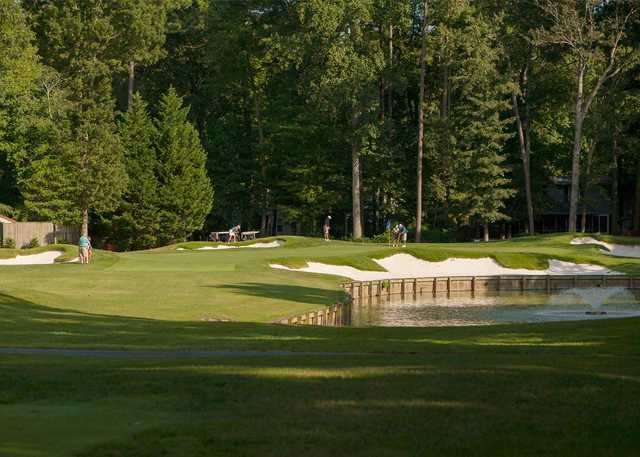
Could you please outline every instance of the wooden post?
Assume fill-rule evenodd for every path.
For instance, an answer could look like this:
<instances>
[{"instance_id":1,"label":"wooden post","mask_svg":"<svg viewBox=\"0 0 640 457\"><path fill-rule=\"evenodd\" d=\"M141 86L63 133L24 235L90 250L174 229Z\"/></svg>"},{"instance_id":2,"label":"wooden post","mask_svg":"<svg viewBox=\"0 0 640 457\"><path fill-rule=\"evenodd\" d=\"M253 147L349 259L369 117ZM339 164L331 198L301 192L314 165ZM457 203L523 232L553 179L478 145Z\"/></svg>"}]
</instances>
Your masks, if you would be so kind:
<instances>
[{"instance_id":1,"label":"wooden post","mask_svg":"<svg viewBox=\"0 0 640 457\"><path fill-rule=\"evenodd\" d=\"M498 276L497 279L497 291L499 292L501 289L501 276Z\"/></svg>"},{"instance_id":2,"label":"wooden post","mask_svg":"<svg viewBox=\"0 0 640 457\"><path fill-rule=\"evenodd\" d=\"M389 301L391 300L392 292L392 281L390 278L388 281L388 297Z\"/></svg>"},{"instance_id":3,"label":"wooden post","mask_svg":"<svg viewBox=\"0 0 640 457\"><path fill-rule=\"evenodd\" d=\"M447 295L450 295L451 291L451 277L447 277Z\"/></svg>"},{"instance_id":4,"label":"wooden post","mask_svg":"<svg viewBox=\"0 0 640 457\"><path fill-rule=\"evenodd\" d=\"M372 298L373 296L373 281L370 281L369 284L369 298Z\"/></svg>"},{"instance_id":5,"label":"wooden post","mask_svg":"<svg viewBox=\"0 0 640 457\"><path fill-rule=\"evenodd\" d=\"M404 302L405 296L405 292L406 280L404 279L402 279L401 286L401 298Z\"/></svg>"},{"instance_id":6,"label":"wooden post","mask_svg":"<svg viewBox=\"0 0 640 457\"><path fill-rule=\"evenodd\" d=\"M550 277L548 274L546 277L546 287L547 293L550 293L551 289L551 282Z\"/></svg>"},{"instance_id":7,"label":"wooden post","mask_svg":"<svg viewBox=\"0 0 640 457\"><path fill-rule=\"evenodd\" d=\"M476 289L476 278L474 275L471 279L471 289L472 295L475 295Z\"/></svg>"},{"instance_id":8,"label":"wooden post","mask_svg":"<svg viewBox=\"0 0 640 457\"><path fill-rule=\"evenodd\" d=\"M434 298L437 294L437 278L434 277L433 279L432 286L432 292Z\"/></svg>"},{"instance_id":9,"label":"wooden post","mask_svg":"<svg viewBox=\"0 0 640 457\"><path fill-rule=\"evenodd\" d=\"M521 292L524 292L525 290L525 276L521 276L521 281L520 286Z\"/></svg>"},{"instance_id":10,"label":"wooden post","mask_svg":"<svg viewBox=\"0 0 640 457\"><path fill-rule=\"evenodd\" d=\"M576 288L577 286L577 276L574 276L573 279L573 287Z\"/></svg>"},{"instance_id":11,"label":"wooden post","mask_svg":"<svg viewBox=\"0 0 640 457\"><path fill-rule=\"evenodd\" d=\"M413 295L415 301L417 298L417 288L418 282L417 278L414 278L413 287Z\"/></svg>"},{"instance_id":12,"label":"wooden post","mask_svg":"<svg viewBox=\"0 0 640 457\"><path fill-rule=\"evenodd\" d=\"M607 287L607 279L606 275L603 275L602 278L602 282L604 287Z\"/></svg>"}]
</instances>

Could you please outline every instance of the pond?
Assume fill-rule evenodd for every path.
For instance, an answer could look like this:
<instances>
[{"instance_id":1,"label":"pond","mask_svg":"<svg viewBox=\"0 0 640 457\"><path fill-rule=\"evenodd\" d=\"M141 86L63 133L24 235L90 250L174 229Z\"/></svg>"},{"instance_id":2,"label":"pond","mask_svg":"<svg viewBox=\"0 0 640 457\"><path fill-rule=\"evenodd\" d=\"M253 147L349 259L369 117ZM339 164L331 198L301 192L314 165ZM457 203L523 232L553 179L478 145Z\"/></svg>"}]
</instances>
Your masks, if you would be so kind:
<instances>
[{"instance_id":1,"label":"pond","mask_svg":"<svg viewBox=\"0 0 640 457\"><path fill-rule=\"evenodd\" d=\"M484 325L602 319L629 317L640 317L640 292L617 287L615 288L577 288L552 293L522 292L498 292L472 296L468 293L448 296L423 296L414 301L389 300L385 297L353 302L351 309L351 325L360 327L369 326L458 326Z\"/></svg>"}]
</instances>

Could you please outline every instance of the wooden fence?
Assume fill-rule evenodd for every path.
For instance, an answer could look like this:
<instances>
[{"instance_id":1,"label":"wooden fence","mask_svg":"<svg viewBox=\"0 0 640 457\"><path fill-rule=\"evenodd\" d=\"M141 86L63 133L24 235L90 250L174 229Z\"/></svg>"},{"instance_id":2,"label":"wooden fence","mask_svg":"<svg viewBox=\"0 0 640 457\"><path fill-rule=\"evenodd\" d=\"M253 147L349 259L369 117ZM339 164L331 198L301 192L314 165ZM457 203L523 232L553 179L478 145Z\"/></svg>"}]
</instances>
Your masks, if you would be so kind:
<instances>
[{"instance_id":1,"label":"wooden fence","mask_svg":"<svg viewBox=\"0 0 640 457\"><path fill-rule=\"evenodd\" d=\"M279 320L278 322L282 324L293 325L308 325L327 326L338 327L350 324L351 316L349 304L337 304L326 308Z\"/></svg>"},{"instance_id":2,"label":"wooden fence","mask_svg":"<svg viewBox=\"0 0 640 457\"><path fill-rule=\"evenodd\" d=\"M349 296L354 300L386 296L395 296L399 295L401 299L414 298L428 294L435 296L442 294L448 294L462 292L470 293L483 292L516 291L544 291L548 292L573 288L616 287L623 287L633 289L640 289L640 276L612 275L582 275L530 276L490 276L418 278L355 282L346 283L342 285Z\"/></svg>"},{"instance_id":3,"label":"wooden fence","mask_svg":"<svg viewBox=\"0 0 640 457\"><path fill-rule=\"evenodd\" d=\"M37 239L41 246L53 244L62 240L75 245L78 241L80 233L80 226L59 225L48 222L15 222L13 223L2 223L2 240L4 244L10 239L14 240L16 247L20 248L30 243L32 239Z\"/></svg>"}]
</instances>

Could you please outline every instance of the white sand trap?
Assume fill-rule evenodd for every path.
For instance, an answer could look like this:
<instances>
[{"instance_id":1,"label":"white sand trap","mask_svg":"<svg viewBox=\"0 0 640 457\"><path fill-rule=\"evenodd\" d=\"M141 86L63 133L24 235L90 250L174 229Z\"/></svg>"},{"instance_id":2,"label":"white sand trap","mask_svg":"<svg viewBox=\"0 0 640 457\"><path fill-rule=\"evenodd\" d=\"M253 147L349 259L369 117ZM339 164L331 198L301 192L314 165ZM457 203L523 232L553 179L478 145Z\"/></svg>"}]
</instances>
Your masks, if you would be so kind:
<instances>
[{"instance_id":1,"label":"white sand trap","mask_svg":"<svg viewBox=\"0 0 640 457\"><path fill-rule=\"evenodd\" d=\"M207 246L195 249L198 250L204 251L219 250L223 250L243 248L276 248L284 245L284 241L279 240L268 242L259 242L249 245L239 246L229 245ZM177 248L177 250L187 250L184 248Z\"/></svg>"},{"instance_id":2,"label":"white sand trap","mask_svg":"<svg viewBox=\"0 0 640 457\"><path fill-rule=\"evenodd\" d=\"M260 242L249 245L243 246L239 246L242 248L275 248L280 247L285 244L284 243L283 241L279 240L274 240L276 241L266 242Z\"/></svg>"},{"instance_id":3,"label":"white sand trap","mask_svg":"<svg viewBox=\"0 0 640 457\"><path fill-rule=\"evenodd\" d=\"M590 237L582 237L580 238L574 238L571 242L572 245L597 245L605 249L600 249L603 254L619 257L640 258L640 246L635 245L624 245L607 243Z\"/></svg>"},{"instance_id":4,"label":"white sand trap","mask_svg":"<svg viewBox=\"0 0 640 457\"><path fill-rule=\"evenodd\" d=\"M63 254L58 251L48 251L42 253L30 255L22 256L18 255L17 257L10 259L0 259L0 265L36 265L53 264L58 257Z\"/></svg>"},{"instance_id":5,"label":"white sand trap","mask_svg":"<svg viewBox=\"0 0 640 457\"><path fill-rule=\"evenodd\" d=\"M618 273L601 266L584 264L577 264L555 260L549 261L549 267L545 270L512 269L501 266L494 260L490 258L470 259L451 258L441 262L431 262L422 260L407 254L398 254L374 261L387 270L386 272L364 271L348 266L337 266L313 262L309 262L307 267L300 269L294 269L279 265L270 265L272 268L313 273L327 274L346 277L358 281L364 281L409 278L435 277L478 276L516 275L609 275Z\"/></svg>"}]
</instances>

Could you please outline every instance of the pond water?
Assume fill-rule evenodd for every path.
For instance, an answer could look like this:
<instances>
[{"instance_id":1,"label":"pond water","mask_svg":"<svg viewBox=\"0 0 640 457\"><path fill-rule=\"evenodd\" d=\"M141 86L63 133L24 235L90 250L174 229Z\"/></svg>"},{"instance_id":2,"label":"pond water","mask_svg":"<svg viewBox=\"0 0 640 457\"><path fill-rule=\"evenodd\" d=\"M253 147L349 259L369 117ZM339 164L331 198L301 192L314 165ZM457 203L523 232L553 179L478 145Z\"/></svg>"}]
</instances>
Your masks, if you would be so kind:
<instances>
[{"instance_id":1,"label":"pond water","mask_svg":"<svg viewBox=\"0 0 640 457\"><path fill-rule=\"evenodd\" d=\"M571 289L550 294L530 292L504 292L482 295L425 296L413 301L389 301L386 297L354 303L351 308L351 326L461 326L581 320L603 319L627 317L640 317L640 292L621 288L591 288L589 289Z\"/></svg>"}]
</instances>

